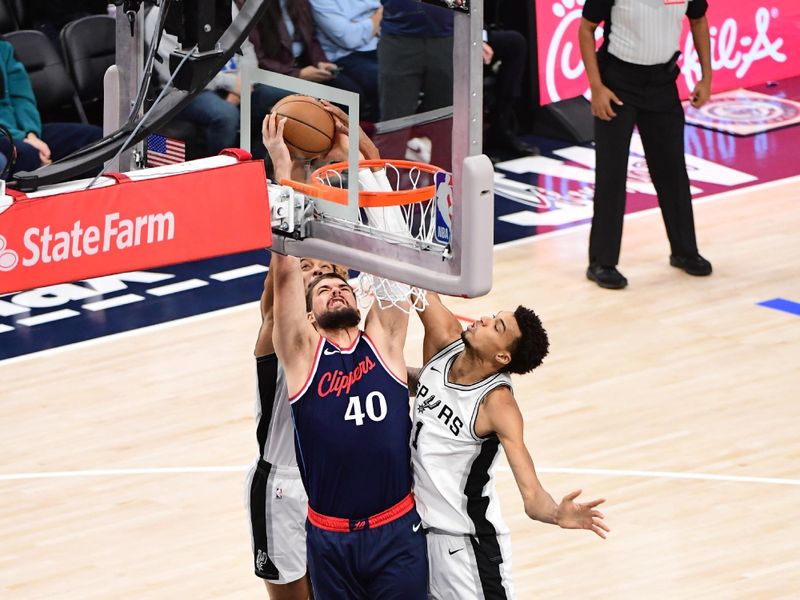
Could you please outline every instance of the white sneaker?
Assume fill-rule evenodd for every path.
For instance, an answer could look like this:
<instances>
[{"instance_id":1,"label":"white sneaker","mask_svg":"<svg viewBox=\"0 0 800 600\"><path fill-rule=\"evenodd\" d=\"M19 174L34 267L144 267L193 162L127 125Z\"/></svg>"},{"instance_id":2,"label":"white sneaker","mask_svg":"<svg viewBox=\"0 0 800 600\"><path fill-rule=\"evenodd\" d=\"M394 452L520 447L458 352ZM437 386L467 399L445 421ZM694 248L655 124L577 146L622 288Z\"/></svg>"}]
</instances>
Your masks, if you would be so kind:
<instances>
[{"instance_id":1,"label":"white sneaker","mask_svg":"<svg viewBox=\"0 0 800 600\"><path fill-rule=\"evenodd\" d=\"M429 164L431 159L432 142L430 138L426 137L416 137L408 140L407 147L405 155L405 159Z\"/></svg>"}]
</instances>

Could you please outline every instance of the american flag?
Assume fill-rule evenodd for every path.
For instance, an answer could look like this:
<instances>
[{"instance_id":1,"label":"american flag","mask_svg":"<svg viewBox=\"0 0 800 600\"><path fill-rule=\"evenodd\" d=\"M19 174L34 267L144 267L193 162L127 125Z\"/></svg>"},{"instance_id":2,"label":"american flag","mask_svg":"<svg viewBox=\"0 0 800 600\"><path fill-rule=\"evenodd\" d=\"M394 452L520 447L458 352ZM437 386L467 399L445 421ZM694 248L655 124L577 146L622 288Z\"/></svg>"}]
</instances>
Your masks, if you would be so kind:
<instances>
[{"instance_id":1,"label":"american flag","mask_svg":"<svg viewBox=\"0 0 800 600\"><path fill-rule=\"evenodd\" d=\"M154 167L185 162L185 141L170 138L156 134L151 134L146 140L147 167Z\"/></svg>"}]
</instances>

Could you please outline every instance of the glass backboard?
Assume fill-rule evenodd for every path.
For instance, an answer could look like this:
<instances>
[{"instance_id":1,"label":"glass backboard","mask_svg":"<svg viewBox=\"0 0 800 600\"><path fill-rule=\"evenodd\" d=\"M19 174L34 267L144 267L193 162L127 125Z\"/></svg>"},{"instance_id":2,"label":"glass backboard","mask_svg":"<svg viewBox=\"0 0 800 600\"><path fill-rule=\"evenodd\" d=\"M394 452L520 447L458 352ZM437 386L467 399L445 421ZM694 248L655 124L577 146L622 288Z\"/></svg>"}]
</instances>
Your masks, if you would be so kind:
<instances>
[{"instance_id":1,"label":"glass backboard","mask_svg":"<svg viewBox=\"0 0 800 600\"><path fill-rule=\"evenodd\" d=\"M336 184L347 190L346 204L325 200L312 191L293 191L273 185L270 192L273 220L273 249L286 254L321 258L342 263L353 269L447 294L471 297L486 294L491 289L493 233L493 168L488 158L482 154L483 113L482 108L483 72L482 52L483 0L471 0L467 6L439 8L429 4L451 4L447 2L419 4L421 12L439 11L453 20L452 70L452 105L425 111L424 94L416 112L387 120L379 120L366 126L383 159L394 161L411 160L436 165L443 173L431 175L430 185L440 189L451 184L450 213L432 212L433 233L420 243L397 243L365 226L363 217L364 191L359 195L358 179L346 174L358 172L356 131L352 128L345 177ZM251 67L242 72L242 90L248 90L253 85L268 85L290 92L327 100L343 108L348 113L351 124L360 122L359 98L357 94L330 86ZM250 132L258 128L250 100L245 93L242 99L241 147L250 150ZM284 229L276 228L276 209L278 205L292 217L279 223ZM382 33L381 44L391 37Z\"/></svg>"}]
</instances>

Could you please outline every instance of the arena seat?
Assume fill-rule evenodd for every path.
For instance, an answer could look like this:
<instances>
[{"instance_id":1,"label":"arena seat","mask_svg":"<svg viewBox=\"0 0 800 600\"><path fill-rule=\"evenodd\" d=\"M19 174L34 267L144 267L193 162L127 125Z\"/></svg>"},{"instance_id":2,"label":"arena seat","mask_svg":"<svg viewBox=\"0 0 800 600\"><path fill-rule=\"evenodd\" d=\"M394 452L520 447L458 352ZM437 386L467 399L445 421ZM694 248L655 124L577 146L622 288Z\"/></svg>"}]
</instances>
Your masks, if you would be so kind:
<instances>
[{"instance_id":1,"label":"arena seat","mask_svg":"<svg viewBox=\"0 0 800 600\"><path fill-rule=\"evenodd\" d=\"M74 107L81 122L88 122L82 105L59 53L44 33L32 30L20 30L4 34L3 38L14 46L15 56L25 67L31 82L39 111L44 121L61 121L65 120L61 115Z\"/></svg>"},{"instance_id":2,"label":"arena seat","mask_svg":"<svg viewBox=\"0 0 800 600\"><path fill-rule=\"evenodd\" d=\"M0 0L0 34L7 33L19 29L18 23L14 12L7 0Z\"/></svg>"},{"instance_id":3,"label":"arena seat","mask_svg":"<svg viewBox=\"0 0 800 600\"><path fill-rule=\"evenodd\" d=\"M103 79L106 70L116 62L116 23L113 17L106 15L91 15L68 23L60 32L60 41L65 62L79 98L90 121L98 125L102 124Z\"/></svg>"}]
</instances>

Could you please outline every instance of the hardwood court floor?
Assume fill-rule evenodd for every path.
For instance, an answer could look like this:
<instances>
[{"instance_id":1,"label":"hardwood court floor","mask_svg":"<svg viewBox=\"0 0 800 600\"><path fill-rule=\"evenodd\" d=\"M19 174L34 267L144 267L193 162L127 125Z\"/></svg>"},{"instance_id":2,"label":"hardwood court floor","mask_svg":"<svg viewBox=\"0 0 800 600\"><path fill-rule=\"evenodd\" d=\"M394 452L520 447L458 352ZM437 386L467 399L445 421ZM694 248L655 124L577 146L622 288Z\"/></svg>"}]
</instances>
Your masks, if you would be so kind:
<instances>
[{"instance_id":1,"label":"hardwood court floor","mask_svg":"<svg viewBox=\"0 0 800 600\"><path fill-rule=\"evenodd\" d=\"M566 531L525 519L512 476L502 462L497 478L506 516L513 532L515 580L519 599L796 598L800 587L800 472L800 318L755 304L778 296L800 302L800 181L796 179L696 204L700 248L716 267L713 277L698 280L669 267L663 226L658 212L640 214L627 220L621 268L632 284L623 292L601 290L584 279L587 228L578 228L496 249L495 288L485 299L448 301L457 314L475 317L523 303L536 308L552 336L552 354L536 373L516 379L516 393L526 419L526 438L545 487L557 498L580 486L586 498L607 497L607 522L613 530L606 542L587 532ZM252 572L243 490L244 472L254 453L252 348L259 319L257 305L251 305L1 364L0 441L0 597L14 599L202 599L267 597ZM407 349L409 364L420 363L421 331L414 320Z\"/></svg>"}]
</instances>

